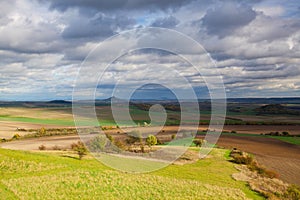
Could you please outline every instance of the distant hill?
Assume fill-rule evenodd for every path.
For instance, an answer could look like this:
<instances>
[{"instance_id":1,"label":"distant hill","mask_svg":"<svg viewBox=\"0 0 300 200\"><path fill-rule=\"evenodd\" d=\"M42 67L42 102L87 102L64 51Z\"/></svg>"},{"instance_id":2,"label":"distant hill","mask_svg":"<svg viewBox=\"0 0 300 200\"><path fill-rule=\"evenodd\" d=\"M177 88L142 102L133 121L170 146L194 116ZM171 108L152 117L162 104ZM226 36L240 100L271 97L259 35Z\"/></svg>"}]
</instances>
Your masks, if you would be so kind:
<instances>
[{"instance_id":1,"label":"distant hill","mask_svg":"<svg viewBox=\"0 0 300 200\"><path fill-rule=\"evenodd\" d=\"M49 104L72 104L72 102L63 100L55 100L47 102Z\"/></svg>"},{"instance_id":2,"label":"distant hill","mask_svg":"<svg viewBox=\"0 0 300 200\"><path fill-rule=\"evenodd\" d=\"M227 101L229 103L245 103L262 104L300 104L300 98L298 97L284 97L282 98L228 98Z\"/></svg>"},{"instance_id":3,"label":"distant hill","mask_svg":"<svg viewBox=\"0 0 300 200\"><path fill-rule=\"evenodd\" d=\"M278 114L285 115L283 114L295 115L299 115L300 113L299 111L293 110L287 107L280 104L268 104L270 105L265 105L260 107L254 110L260 115L267 114Z\"/></svg>"}]
</instances>

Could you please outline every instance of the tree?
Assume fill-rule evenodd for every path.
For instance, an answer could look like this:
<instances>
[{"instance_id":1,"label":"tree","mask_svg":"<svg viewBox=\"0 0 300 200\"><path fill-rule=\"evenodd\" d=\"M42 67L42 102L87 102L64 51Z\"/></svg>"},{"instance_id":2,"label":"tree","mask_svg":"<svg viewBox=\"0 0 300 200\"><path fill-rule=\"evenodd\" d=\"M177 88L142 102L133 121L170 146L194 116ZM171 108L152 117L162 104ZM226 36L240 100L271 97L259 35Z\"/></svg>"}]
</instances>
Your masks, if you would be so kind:
<instances>
[{"instance_id":1,"label":"tree","mask_svg":"<svg viewBox=\"0 0 300 200\"><path fill-rule=\"evenodd\" d=\"M149 147L152 148L150 147L157 144L157 140L156 136L152 135L148 135L147 139L146 137L146 142Z\"/></svg>"},{"instance_id":2,"label":"tree","mask_svg":"<svg viewBox=\"0 0 300 200\"><path fill-rule=\"evenodd\" d=\"M75 151L76 151L79 156L79 160L81 160L83 156L87 154L87 149L84 144L80 141L76 142L78 143L73 143L71 146L71 148Z\"/></svg>"}]
</instances>

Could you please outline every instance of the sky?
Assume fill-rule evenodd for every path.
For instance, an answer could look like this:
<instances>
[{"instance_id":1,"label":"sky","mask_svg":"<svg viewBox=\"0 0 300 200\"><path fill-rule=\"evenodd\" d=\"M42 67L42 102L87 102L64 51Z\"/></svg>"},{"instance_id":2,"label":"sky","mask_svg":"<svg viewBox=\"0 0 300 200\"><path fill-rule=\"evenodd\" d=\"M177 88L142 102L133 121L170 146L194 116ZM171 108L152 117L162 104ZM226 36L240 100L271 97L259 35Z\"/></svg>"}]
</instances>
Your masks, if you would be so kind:
<instances>
[{"instance_id":1,"label":"sky","mask_svg":"<svg viewBox=\"0 0 300 200\"><path fill-rule=\"evenodd\" d=\"M37 100L72 99L72 93L84 60L101 43L111 37L129 30L150 27L165 28L180 32L201 44L207 54L205 59L197 63L212 76L217 76L222 78L227 97L295 97L300 95L300 2L296 0L283 1L279 0L211 0L147 0L143 1L133 0L112 0L108 1L84 0L0 0L0 100ZM90 87L89 82L94 79L101 80L96 88L96 98L107 98L111 96L125 97L134 85L140 84L142 79L145 85L140 87L135 93L136 97L153 98L170 98L166 95L175 91L189 99L186 82L177 80L186 79L199 98L205 98L210 96L204 78L186 60L172 52L155 49L143 49L129 52L113 61L103 74L102 78L86 76L80 84L86 89L95 89ZM174 37L174 42L167 44L171 48L175 47L189 49L190 47ZM111 53L123 44L111 42L106 51ZM185 54L183 57L199 58L191 48L189 55ZM175 76L170 77L170 71L177 71L179 79ZM97 72L97 65L91 68ZM169 35L167 39L172 39L174 35ZM163 84L169 85L169 90ZM80 95L85 98L84 92ZM159 42L164 42L162 37Z\"/></svg>"}]
</instances>

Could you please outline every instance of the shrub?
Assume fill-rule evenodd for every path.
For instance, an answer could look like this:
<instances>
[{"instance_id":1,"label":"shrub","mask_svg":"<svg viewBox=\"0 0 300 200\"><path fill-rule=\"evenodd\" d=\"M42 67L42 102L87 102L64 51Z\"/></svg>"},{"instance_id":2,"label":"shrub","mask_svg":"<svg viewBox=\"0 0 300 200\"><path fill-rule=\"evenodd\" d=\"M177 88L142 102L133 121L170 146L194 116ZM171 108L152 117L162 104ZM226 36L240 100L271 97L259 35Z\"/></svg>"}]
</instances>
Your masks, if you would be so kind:
<instances>
[{"instance_id":1,"label":"shrub","mask_svg":"<svg viewBox=\"0 0 300 200\"><path fill-rule=\"evenodd\" d=\"M162 141L158 138L157 139L157 144L160 145L164 145L164 142Z\"/></svg>"},{"instance_id":2,"label":"shrub","mask_svg":"<svg viewBox=\"0 0 300 200\"><path fill-rule=\"evenodd\" d=\"M171 137L172 140L176 138L176 135L174 134L172 134Z\"/></svg>"},{"instance_id":3,"label":"shrub","mask_svg":"<svg viewBox=\"0 0 300 200\"><path fill-rule=\"evenodd\" d=\"M136 131L132 131L131 133L130 131L128 138L126 139L126 143L130 145L131 145L138 142L142 142L142 137L140 133L141 132Z\"/></svg>"},{"instance_id":4,"label":"shrub","mask_svg":"<svg viewBox=\"0 0 300 200\"><path fill-rule=\"evenodd\" d=\"M111 135L107 134L106 135L107 139L112 143L114 142L114 139Z\"/></svg>"},{"instance_id":5,"label":"shrub","mask_svg":"<svg viewBox=\"0 0 300 200\"><path fill-rule=\"evenodd\" d=\"M199 147L203 144L203 140L201 139L194 139L193 142L197 147Z\"/></svg>"},{"instance_id":6,"label":"shrub","mask_svg":"<svg viewBox=\"0 0 300 200\"><path fill-rule=\"evenodd\" d=\"M39 131L39 134L42 136L46 135L46 130L43 126Z\"/></svg>"},{"instance_id":7,"label":"shrub","mask_svg":"<svg viewBox=\"0 0 300 200\"><path fill-rule=\"evenodd\" d=\"M125 144L124 144L122 140L116 140L114 143L115 146L119 148L119 151L121 149L122 150L126 150L127 149Z\"/></svg>"},{"instance_id":8,"label":"shrub","mask_svg":"<svg viewBox=\"0 0 300 200\"><path fill-rule=\"evenodd\" d=\"M279 174L276 172L272 170L270 170L264 169L264 171L262 175L268 178L272 178L271 179L275 178L279 178Z\"/></svg>"},{"instance_id":9,"label":"shrub","mask_svg":"<svg viewBox=\"0 0 300 200\"><path fill-rule=\"evenodd\" d=\"M41 144L38 148L40 149L38 150L46 150L46 146L42 145Z\"/></svg>"},{"instance_id":10,"label":"shrub","mask_svg":"<svg viewBox=\"0 0 300 200\"><path fill-rule=\"evenodd\" d=\"M52 147L53 150L57 150L58 151L63 149L59 146L57 145L56 145Z\"/></svg>"},{"instance_id":11,"label":"shrub","mask_svg":"<svg viewBox=\"0 0 300 200\"><path fill-rule=\"evenodd\" d=\"M283 130L282 135L286 136L290 135L289 132L285 131L284 132Z\"/></svg>"},{"instance_id":12,"label":"shrub","mask_svg":"<svg viewBox=\"0 0 300 200\"><path fill-rule=\"evenodd\" d=\"M271 178L271 179L275 178L279 178L279 174L276 172L272 170L269 170L264 167L259 165L256 161L254 161L247 165L247 167L252 171L256 171L256 172L264 177Z\"/></svg>"},{"instance_id":13,"label":"shrub","mask_svg":"<svg viewBox=\"0 0 300 200\"><path fill-rule=\"evenodd\" d=\"M100 151L104 151L107 144L107 140L106 136L102 135L98 135L100 136L97 136L88 142L88 147L93 151L99 152Z\"/></svg>"},{"instance_id":14,"label":"shrub","mask_svg":"<svg viewBox=\"0 0 300 200\"><path fill-rule=\"evenodd\" d=\"M231 132L232 134L236 134L237 132L233 130Z\"/></svg>"},{"instance_id":15,"label":"shrub","mask_svg":"<svg viewBox=\"0 0 300 200\"><path fill-rule=\"evenodd\" d=\"M252 165L256 165L255 164L254 160L252 156L241 151L235 148L230 152L230 155L233 159L234 162L238 164Z\"/></svg>"},{"instance_id":16,"label":"shrub","mask_svg":"<svg viewBox=\"0 0 300 200\"><path fill-rule=\"evenodd\" d=\"M79 160L81 160L83 156L87 154L87 149L84 144L80 141L76 142L78 143L73 143L71 146L72 149L77 152L78 156L79 156Z\"/></svg>"},{"instance_id":17,"label":"shrub","mask_svg":"<svg viewBox=\"0 0 300 200\"><path fill-rule=\"evenodd\" d=\"M16 139L16 140L20 138L21 136L18 134L14 134L12 138L12 139Z\"/></svg>"},{"instance_id":18,"label":"shrub","mask_svg":"<svg viewBox=\"0 0 300 200\"><path fill-rule=\"evenodd\" d=\"M146 142L147 144L150 148L151 150L151 146L156 145L157 144L157 140L156 136L152 135L150 135L146 138Z\"/></svg>"},{"instance_id":19,"label":"shrub","mask_svg":"<svg viewBox=\"0 0 300 200\"><path fill-rule=\"evenodd\" d=\"M246 155L236 155L232 158L234 158L234 162L238 164L243 164L248 165L252 163L253 161L253 160L252 156Z\"/></svg>"},{"instance_id":20,"label":"shrub","mask_svg":"<svg viewBox=\"0 0 300 200\"><path fill-rule=\"evenodd\" d=\"M299 200L300 198L300 188L298 186L294 185L290 185L286 191L283 195L283 197L287 198L285 199L294 200Z\"/></svg>"}]
</instances>

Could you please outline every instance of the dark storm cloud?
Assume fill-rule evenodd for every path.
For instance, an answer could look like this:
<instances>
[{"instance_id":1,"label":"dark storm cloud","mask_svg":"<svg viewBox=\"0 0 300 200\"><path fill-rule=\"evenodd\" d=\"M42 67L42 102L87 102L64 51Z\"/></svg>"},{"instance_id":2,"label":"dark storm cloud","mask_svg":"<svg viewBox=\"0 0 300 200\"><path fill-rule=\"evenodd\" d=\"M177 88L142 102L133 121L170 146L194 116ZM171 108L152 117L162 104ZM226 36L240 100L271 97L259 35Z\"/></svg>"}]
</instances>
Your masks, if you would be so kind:
<instances>
[{"instance_id":1,"label":"dark storm cloud","mask_svg":"<svg viewBox=\"0 0 300 200\"><path fill-rule=\"evenodd\" d=\"M156 19L151 25L151 26L156 27L170 28L174 28L178 23L179 25L179 20L172 16L168 16L168 17Z\"/></svg>"},{"instance_id":2,"label":"dark storm cloud","mask_svg":"<svg viewBox=\"0 0 300 200\"><path fill-rule=\"evenodd\" d=\"M245 5L239 5L235 3L228 3L228 2L221 5L218 5L212 9L209 9L204 16L201 21L203 26L205 27L208 34L211 34L216 35L222 38L234 32L237 28L242 27L248 24L253 20L254 20L256 16L256 12L249 6Z\"/></svg>"},{"instance_id":3,"label":"dark storm cloud","mask_svg":"<svg viewBox=\"0 0 300 200\"><path fill-rule=\"evenodd\" d=\"M184 5L192 1L190 0L171 0L173 1L167 0L145 0L147 1L141 0L102 0L98 1L92 0L53 0L47 1L43 0L39 0L40 2L44 2L45 3L50 2L50 8L52 9L56 9L60 11L65 11L69 8L85 8L97 10L102 11L128 10L147 9L145 10L157 9L161 9L163 10L171 8L171 9L181 7L179 6Z\"/></svg>"}]
</instances>

